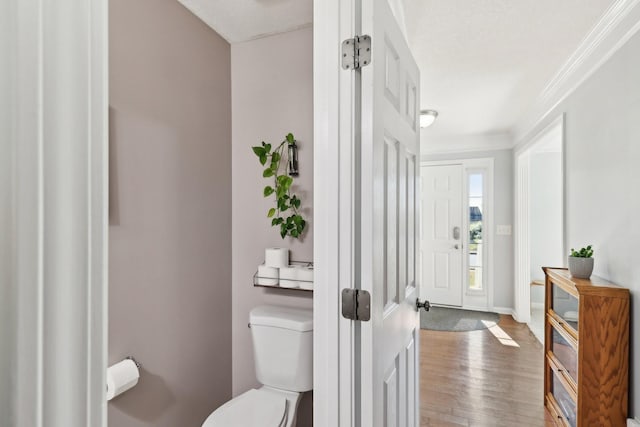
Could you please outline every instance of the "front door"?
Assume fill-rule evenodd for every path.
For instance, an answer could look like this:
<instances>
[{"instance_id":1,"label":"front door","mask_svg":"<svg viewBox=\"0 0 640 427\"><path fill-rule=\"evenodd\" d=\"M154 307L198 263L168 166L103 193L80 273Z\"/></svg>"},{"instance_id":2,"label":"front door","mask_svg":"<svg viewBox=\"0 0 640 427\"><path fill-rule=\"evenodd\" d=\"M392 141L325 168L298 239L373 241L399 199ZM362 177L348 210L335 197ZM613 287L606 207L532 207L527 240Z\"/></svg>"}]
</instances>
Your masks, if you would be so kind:
<instances>
[{"instance_id":1,"label":"front door","mask_svg":"<svg viewBox=\"0 0 640 427\"><path fill-rule=\"evenodd\" d=\"M361 69L360 226L360 288L371 293L371 320L360 324L361 332L355 369L360 373L357 385L359 401L356 418L361 426L406 426L415 427L419 425L419 316L416 309L419 287L419 276L417 267L419 206L418 188L420 139L419 134L419 71L403 35L386 0L362 0L361 33L372 36L372 62Z\"/></svg>"},{"instance_id":2,"label":"front door","mask_svg":"<svg viewBox=\"0 0 640 427\"><path fill-rule=\"evenodd\" d=\"M423 243L422 262L422 290L421 294L433 304L437 304L453 306L462 306L462 221L462 165L422 166L422 239Z\"/></svg>"}]
</instances>

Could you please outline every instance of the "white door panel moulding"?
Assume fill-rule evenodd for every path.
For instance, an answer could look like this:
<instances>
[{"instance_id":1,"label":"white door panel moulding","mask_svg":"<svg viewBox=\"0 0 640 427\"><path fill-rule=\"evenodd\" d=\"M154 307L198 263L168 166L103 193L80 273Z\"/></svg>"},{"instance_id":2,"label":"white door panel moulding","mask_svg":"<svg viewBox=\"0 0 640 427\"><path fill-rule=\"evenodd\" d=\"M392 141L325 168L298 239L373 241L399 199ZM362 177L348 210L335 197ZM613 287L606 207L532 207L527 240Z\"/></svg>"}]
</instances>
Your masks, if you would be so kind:
<instances>
[{"instance_id":1,"label":"white door panel moulding","mask_svg":"<svg viewBox=\"0 0 640 427\"><path fill-rule=\"evenodd\" d=\"M370 293L370 321L356 322L355 329L360 332L354 367L359 377L355 380L357 405L355 426L407 426L416 427L420 424L419 373L420 326L416 303L419 296L420 279L417 274L420 243L418 239L420 208L418 188L420 148L419 121L420 89L420 73L401 29L386 0L361 0L355 23L361 26L359 33L371 36L371 62L361 68L359 90L354 99L361 100L354 122L360 137L356 145L356 184L356 213L353 218L357 234L352 241L356 254L355 271L361 291Z\"/></svg>"},{"instance_id":2,"label":"white door panel moulding","mask_svg":"<svg viewBox=\"0 0 640 427\"><path fill-rule=\"evenodd\" d=\"M578 47L547 85L532 108L522 118L516 125L513 130L514 141L517 146L529 140L539 131L539 127L544 126L544 120L553 113L556 107L592 75L599 68L635 34L640 30L640 0L617 0L607 11L601 19L587 35Z\"/></svg>"},{"instance_id":3,"label":"white door panel moulding","mask_svg":"<svg viewBox=\"0 0 640 427\"><path fill-rule=\"evenodd\" d=\"M432 303L436 304L461 307L463 305L464 283L463 277L464 271L463 254L466 247L465 231L463 187L465 172L461 163L450 165L436 165L423 162L421 166L422 200L422 268L421 295ZM459 233L456 237L453 230L457 228Z\"/></svg>"}]
</instances>

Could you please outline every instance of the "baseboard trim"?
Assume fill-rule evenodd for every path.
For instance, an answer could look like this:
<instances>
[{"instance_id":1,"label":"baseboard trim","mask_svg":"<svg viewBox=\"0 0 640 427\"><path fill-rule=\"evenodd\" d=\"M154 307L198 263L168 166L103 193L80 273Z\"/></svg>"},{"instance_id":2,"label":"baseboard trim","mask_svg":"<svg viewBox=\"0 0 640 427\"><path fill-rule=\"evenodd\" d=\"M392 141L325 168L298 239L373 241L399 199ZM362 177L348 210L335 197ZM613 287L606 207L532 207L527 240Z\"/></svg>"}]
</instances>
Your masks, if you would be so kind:
<instances>
[{"instance_id":1,"label":"baseboard trim","mask_svg":"<svg viewBox=\"0 0 640 427\"><path fill-rule=\"evenodd\" d=\"M492 311L485 306L465 306L463 305L462 309L472 311L487 312Z\"/></svg>"},{"instance_id":2,"label":"baseboard trim","mask_svg":"<svg viewBox=\"0 0 640 427\"><path fill-rule=\"evenodd\" d=\"M495 306L490 309L490 311L500 314L510 315L515 318L515 312L513 308L505 307L495 307Z\"/></svg>"}]
</instances>

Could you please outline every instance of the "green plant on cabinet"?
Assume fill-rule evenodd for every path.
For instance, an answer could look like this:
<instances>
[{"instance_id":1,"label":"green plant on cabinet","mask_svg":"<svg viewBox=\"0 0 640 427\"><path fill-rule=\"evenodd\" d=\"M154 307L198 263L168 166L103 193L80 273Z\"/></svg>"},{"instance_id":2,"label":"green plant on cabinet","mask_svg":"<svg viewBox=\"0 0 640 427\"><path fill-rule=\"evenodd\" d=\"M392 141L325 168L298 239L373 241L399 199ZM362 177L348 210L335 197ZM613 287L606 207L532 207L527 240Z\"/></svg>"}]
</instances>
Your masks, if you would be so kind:
<instances>
[{"instance_id":1,"label":"green plant on cabinet","mask_svg":"<svg viewBox=\"0 0 640 427\"><path fill-rule=\"evenodd\" d=\"M589 246L581 248L578 252L572 248L571 251L570 255L571 257L582 258L590 258L593 256L593 252L592 245L587 245Z\"/></svg>"},{"instance_id":2,"label":"green plant on cabinet","mask_svg":"<svg viewBox=\"0 0 640 427\"><path fill-rule=\"evenodd\" d=\"M292 193L291 189L295 179L289 175L289 146L296 143L293 134L289 133L285 138L276 148L272 150L272 145L263 141L260 146L251 147L262 166L267 165L263 172L263 177L273 179L273 184L263 187L263 197L275 196L275 207L270 208L266 216L271 219L271 225L280 229L280 234L283 239L288 235L293 238L300 238L306 226L306 221L300 213L301 201L297 195ZM281 166L284 160L284 168Z\"/></svg>"}]
</instances>

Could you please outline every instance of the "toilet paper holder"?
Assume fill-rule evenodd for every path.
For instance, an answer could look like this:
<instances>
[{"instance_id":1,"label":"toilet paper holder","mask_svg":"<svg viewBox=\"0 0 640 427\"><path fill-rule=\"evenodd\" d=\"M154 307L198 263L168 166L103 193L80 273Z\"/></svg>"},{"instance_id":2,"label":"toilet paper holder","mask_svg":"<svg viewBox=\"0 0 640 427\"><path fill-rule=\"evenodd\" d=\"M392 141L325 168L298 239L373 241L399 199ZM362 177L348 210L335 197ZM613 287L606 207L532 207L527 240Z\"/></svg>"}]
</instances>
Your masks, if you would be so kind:
<instances>
[{"instance_id":1,"label":"toilet paper holder","mask_svg":"<svg viewBox=\"0 0 640 427\"><path fill-rule=\"evenodd\" d=\"M140 377L140 370L141 364L132 356L126 356L123 360L107 368L106 373L106 400L110 401L138 384ZM130 366L132 361L134 366Z\"/></svg>"},{"instance_id":2,"label":"toilet paper holder","mask_svg":"<svg viewBox=\"0 0 640 427\"><path fill-rule=\"evenodd\" d=\"M124 358L131 361L135 364L138 369L142 368L141 367L141 364L132 356L128 356Z\"/></svg>"}]
</instances>

